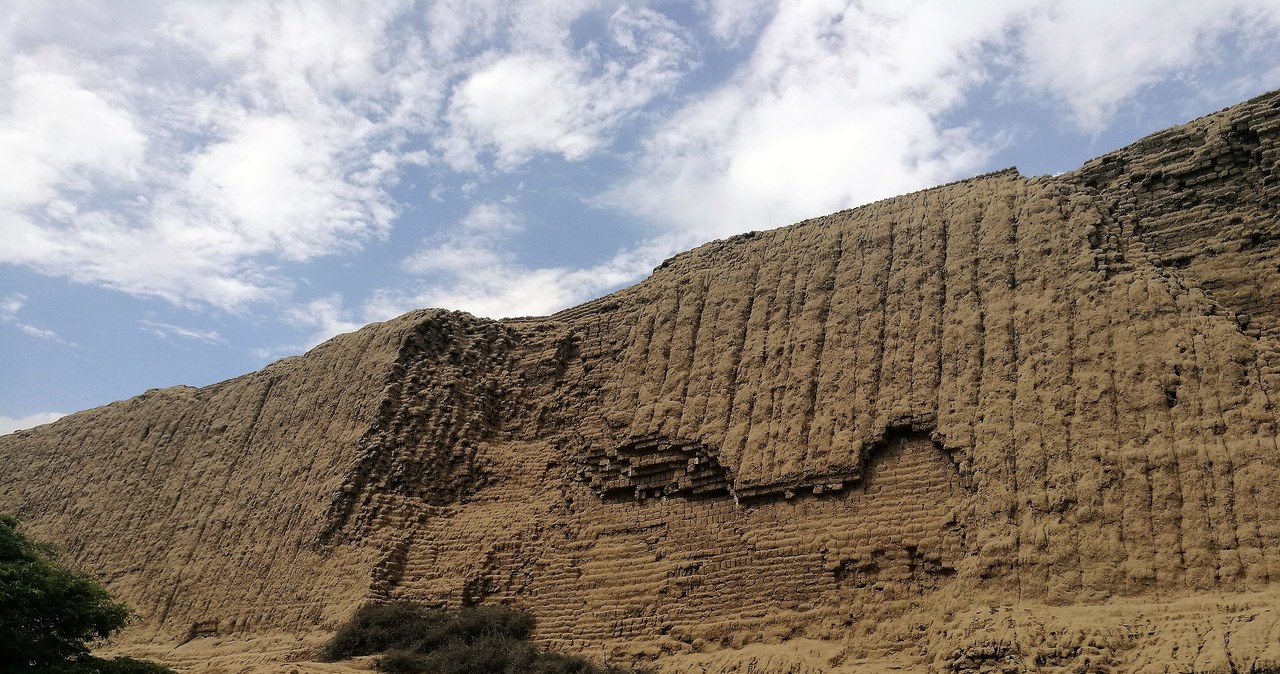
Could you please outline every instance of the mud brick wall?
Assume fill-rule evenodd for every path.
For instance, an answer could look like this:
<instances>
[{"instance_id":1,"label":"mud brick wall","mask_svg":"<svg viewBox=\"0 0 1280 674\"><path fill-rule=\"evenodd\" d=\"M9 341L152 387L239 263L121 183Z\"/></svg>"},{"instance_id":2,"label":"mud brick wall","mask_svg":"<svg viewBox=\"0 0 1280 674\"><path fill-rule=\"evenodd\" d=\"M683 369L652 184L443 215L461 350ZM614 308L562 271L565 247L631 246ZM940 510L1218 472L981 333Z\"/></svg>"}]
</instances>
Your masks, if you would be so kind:
<instances>
[{"instance_id":1,"label":"mud brick wall","mask_svg":"<svg viewBox=\"0 0 1280 674\"><path fill-rule=\"evenodd\" d=\"M1280 109L1274 96L1264 96L1233 108L1231 114L1210 116L1187 125L1160 132L1132 146L1088 162L1069 179L1094 191L1125 232L1121 246L1211 295L1216 301L1236 314L1245 329L1275 337L1280 327L1280 306L1276 301L1280 272L1280 241L1275 238L1276 207L1280 200L1280 150L1273 141L1280 128Z\"/></svg>"},{"instance_id":2,"label":"mud brick wall","mask_svg":"<svg viewBox=\"0 0 1280 674\"><path fill-rule=\"evenodd\" d=\"M162 390L0 439L0 508L16 512L148 617L135 638L157 641L330 629L361 602L406 599L449 606L504 602L532 610L544 643L596 653L662 658L664 671L820 671L863 658L891 658L931 671L1158 671L1242 671L1280 663L1280 466L1275 398L1280 386L1280 234L1275 193L1279 94L1271 94L1147 139L1062 176L1027 178L1010 169L762 233L740 235L675 256L638 285L550 317L492 321L447 311L421 311L335 339L307 354L210 388ZM783 642L826 653L814 663L730 655Z\"/></svg>"},{"instance_id":3,"label":"mud brick wall","mask_svg":"<svg viewBox=\"0 0 1280 674\"><path fill-rule=\"evenodd\" d=\"M57 543L72 563L102 578L114 593L145 618L139 637L182 638L198 624L201 630L223 634L330 620L364 595L365 585L348 577L344 570L373 563L367 551L352 548L324 558L309 545L321 527L329 495L338 489L359 442L377 416L378 401L404 336L424 315L417 313L333 339L301 357L282 360L258 372L201 389L182 387L150 391L138 397L69 416L57 424L0 438L0 509L20 516L40 537Z\"/></svg>"}]
</instances>

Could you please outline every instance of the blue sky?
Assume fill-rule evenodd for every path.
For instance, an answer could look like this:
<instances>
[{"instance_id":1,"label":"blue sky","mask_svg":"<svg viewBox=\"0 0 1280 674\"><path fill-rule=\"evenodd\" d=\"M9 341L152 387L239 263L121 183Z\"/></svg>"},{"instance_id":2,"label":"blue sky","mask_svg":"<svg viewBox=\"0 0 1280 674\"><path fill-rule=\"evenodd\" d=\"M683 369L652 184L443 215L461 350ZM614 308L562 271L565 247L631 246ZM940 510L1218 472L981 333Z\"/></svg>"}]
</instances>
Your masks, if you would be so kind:
<instances>
[{"instance_id":1,"label":"blue sky","mask_svg":"<svg viewBox=\"0 0 1280 674\"><path fill-rule=\"evenodd\" d=\"M743 231L765 229L1013 164L1027 175L1060 172L1142 136L1280 86L1280 4L1272 0L886 1L870 2L731 0L612 2L589 0L361 2L0 1L0 434L166 385L214 383L303 351L332 335L421 306L441 306L493 317L546 314L638 281L663 259L685 248Z\"/></svg>"}]
</instances>

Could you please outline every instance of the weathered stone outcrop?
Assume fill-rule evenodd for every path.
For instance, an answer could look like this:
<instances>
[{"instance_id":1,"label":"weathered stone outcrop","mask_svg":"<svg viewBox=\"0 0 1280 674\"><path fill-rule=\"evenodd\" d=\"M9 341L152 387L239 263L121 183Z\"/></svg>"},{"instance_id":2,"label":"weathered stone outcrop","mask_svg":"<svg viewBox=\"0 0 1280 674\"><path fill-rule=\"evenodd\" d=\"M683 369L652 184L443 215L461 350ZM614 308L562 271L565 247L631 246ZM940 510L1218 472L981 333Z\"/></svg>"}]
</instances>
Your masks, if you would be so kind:
<instances>
[{"instance_id":1,"label":"weathered stone outcrop","mask_svg":"<svg viewBox=\"0 0 1280 674\"><path fill-rule=\"evenodd\" d=\"M923 671L1272 671L1280 665L1280 455L1273 398L1280 393L1280 94L1274 93L1154 136L1060 176L1027 178L1010 169L777 229L714 242L673 258L636 286L550 317L497 321L438 311L418 312L330 341L306 355L209 388L159 391L0 439L0 507L16 511L148 616L145 639L325 629L364 600L404 598L442 604L510 602L536 612L542 639L570 648L659 658L663 671L849 671L888 664Z\"/></svg>"}]
</instances>

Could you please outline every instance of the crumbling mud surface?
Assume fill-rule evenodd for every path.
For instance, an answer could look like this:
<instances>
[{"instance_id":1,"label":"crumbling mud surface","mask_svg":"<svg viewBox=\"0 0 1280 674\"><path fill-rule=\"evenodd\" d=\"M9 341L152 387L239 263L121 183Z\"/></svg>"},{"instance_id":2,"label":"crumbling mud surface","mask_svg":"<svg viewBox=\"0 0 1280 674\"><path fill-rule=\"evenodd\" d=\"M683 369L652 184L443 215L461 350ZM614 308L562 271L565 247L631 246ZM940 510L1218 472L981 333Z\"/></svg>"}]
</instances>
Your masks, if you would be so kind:
<instances>
[{"instance_id":1,"label":"crumbling mud surface","mask_svg":"<svg viewBox=\"0 0 1280 674\"><path fill-rule=\"evenodd\" d=\"M329 631L362 601L404 599L442 605L506 602L532 610L547 645L613 661L649 660L663 672L1199 672L1280 672L1280 452L1274 399L1280 391L1280 92L1160 133L1062 176L1027 178L1010 169L762 233L733 237L678 255L636 286L550 317L492 321L454 312L420 311L337 338L304 355L205 389L163 389L0 439L0 502L147 616L128 642L192 669L201 642L232 652L265 636Z\"/></svg>"}]
</instances>

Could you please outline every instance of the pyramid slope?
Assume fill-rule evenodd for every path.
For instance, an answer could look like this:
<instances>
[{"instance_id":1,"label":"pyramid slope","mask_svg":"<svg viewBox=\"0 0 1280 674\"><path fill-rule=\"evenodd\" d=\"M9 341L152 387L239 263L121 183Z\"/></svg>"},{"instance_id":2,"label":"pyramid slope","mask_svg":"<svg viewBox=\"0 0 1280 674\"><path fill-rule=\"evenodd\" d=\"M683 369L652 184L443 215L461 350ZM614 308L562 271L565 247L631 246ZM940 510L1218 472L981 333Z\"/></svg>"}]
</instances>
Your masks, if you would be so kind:
<instances>
[{"instance_id":1,"label":"pyramid slope","mask_svg":"<svg viewBox=\"0 0 1280 674\"><path fill-rule=\"evenodd\" d=\"M540 639L562 647L659 659L665 671L820 671L892 664L919 671L975 671L997 665L1030 672L1106 666L1119 671L1247 671L1280 661L1280 462L1273 397L1280 393L1280 180L1277 175L1280 93L1272 93L1141 141L1065 175L1027 178L1006 170L781 228L711 243L671 259L638 285L551 317L496 321L426 310L337 338L303 356L210 388L163 390L0 439L1 508L17 512L149 617L134 638L164 645L193 637L228 640L328 629L362 600L409 599L438 604L513 602L538 614Z\"/></svg>"}]
</instances>

